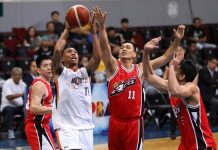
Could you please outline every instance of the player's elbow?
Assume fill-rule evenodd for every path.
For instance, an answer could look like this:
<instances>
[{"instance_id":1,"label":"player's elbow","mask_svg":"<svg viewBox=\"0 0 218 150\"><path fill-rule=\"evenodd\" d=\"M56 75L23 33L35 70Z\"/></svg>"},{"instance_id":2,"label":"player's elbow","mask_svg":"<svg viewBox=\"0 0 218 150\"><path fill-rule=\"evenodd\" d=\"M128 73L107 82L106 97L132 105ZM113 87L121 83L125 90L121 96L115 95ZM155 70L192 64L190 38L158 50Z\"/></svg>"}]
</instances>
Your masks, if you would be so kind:
<instances>
[{"instance_id":1,"label":"player's elbow","mask_svg":"<svg viewBox=\"0 0 218 150\"><path fill-rule=\"evenodd\" d=\"M180 93L178 89L173 89L169 88L169 90L170 94L174 97L179 97L180 95Z\"/></svg>"},{"instance_id":2,"label":"player's elbow","mask_svg":"<svg viewBox=\"0 0 218 150\"><path fill-rule=\"evenodd\" d=\"M176 97L177 97L177 93L173 91L170 91L171 96Z\"/></svg>"},{"instance_id":3,"label":"player's elbow","mask_svg":"<svg viewBox=\"0 0 218 150\"><path fill-rule=\"evenodd\" d=\"M143 76L145 81L146 81L151 84L153 84L154 83L151 75L149 74L144 74L144 76Z\"/></svg>"},{"instance_id":4,"label":"player's elbow","mask_svg":"<svg viewBox=\"0 0 218 150\"><path fill-rule=\"evenodd\" d=\"M149 74L147 73L143 73L143 78L144 80L149 81Z\"/></svg>"}]
</instances>

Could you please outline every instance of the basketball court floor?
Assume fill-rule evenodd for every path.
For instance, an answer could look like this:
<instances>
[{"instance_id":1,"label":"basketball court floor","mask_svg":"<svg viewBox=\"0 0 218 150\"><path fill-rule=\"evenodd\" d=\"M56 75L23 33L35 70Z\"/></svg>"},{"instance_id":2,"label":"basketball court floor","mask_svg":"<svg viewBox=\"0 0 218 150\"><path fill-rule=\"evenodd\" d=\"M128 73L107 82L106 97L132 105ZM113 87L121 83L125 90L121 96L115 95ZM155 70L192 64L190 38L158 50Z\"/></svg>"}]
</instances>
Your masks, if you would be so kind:
<instances>
[{"instance_id":1,"label":"basketball court floor","mask_svg":"<svg viewBox=\"0 0 218 150\"><path fill-rule=\"evenodd\" d=\"M147 150L175 150L177 149L180 142L180 139L178 129L176 133L177 137L176 140L171 140L169 137L169 126L167 125L162 128L158 128L156 127L152 124L151 124L145 128L145 132L144 148L142 149ZM19 139L19 138L15 140L0 139L0 150L30 150L30 149L26 140L24 139ZM104 133L100 135L94 135L94 150L107 150L107 135L108 137L107 133ZM218 146L218 125L212 128L212 129L214 137ZM0 134L1 136L1 132Z\"/></svg>"},{"instance_id":2,"label":"basketball court floor","mask_svg":"<svg viewBox=\"0 0 218 150\"><path fill-rule=\"evenodd\" d=\"M176 137L178 138L176 140L172 140L169 138L162 138L152 139L148 139L144 141L144 146L143 150L175 150L177 149L180 142L180 137ZM15 146L17 147L9 148L1 148L0 150L30 150L29 146ZM97 144L95 145L94 146L94 150L107 150L108 148L107 149L107 144ZM217 141L217 146L218 144L218 133L215 133L213 134L216 141Z\"/></svg>"},{"instance_id":3,"label":"basketball court floor","mask_svg":"<svg viewBox=\"0 0 218 150\"><path fill-rule=\"evenodd\" d=\"M180 142L180 137L176 137L178 138L176 140L172 140L169 138L162 138L152 139L148 139L144 141L144 145L143 150L177 150L178 148L178 146ZM94 150L107 150L108 148L107 149L107 144L103 144L99 145L95 145L94 147ZM218 133L214 133L213 135L214 135L215 140L217 143L218 146Z\"/></svg>"}]
</instances>

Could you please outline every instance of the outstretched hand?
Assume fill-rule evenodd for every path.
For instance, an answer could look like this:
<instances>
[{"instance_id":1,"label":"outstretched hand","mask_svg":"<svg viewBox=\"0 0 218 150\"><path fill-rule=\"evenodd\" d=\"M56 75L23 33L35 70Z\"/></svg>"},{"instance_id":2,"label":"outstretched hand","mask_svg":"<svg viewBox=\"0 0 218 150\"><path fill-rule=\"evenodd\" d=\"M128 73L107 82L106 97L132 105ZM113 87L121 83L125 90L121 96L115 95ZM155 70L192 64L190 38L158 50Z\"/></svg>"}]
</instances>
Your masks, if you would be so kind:
<instances>
[{"instance_id":1,"label":"outstretched hand","mask_svg":"<svg viewBox=\"0 0 218 150\"><path fill-rule=\"evenodd\" d=\"M174 57L171 61L169 65L171 65L175 66L179 64L180 64L180 62L184 59L184 55L185 53L184 49L180 48L178 48L178 50L174 53Z\"/></svg>"},{"instance_id":2,"label":"outstretched hand","mask_svg":"<svg viewBox=\"0 0 218 150\"><path fill-rule=\"evenodd\" d=\"M95 17L99 24L105 24L106 20L107 13L102 11L102 9L100 7L96 6L93 8L93 12L95 13Z\"/></svg>"},{"instance_id":3,"label":"outstretched hand","mask_svg":"<svg viewBox=\"0 0 218 150\"><path fill-rule=\"evenodd\" d=\"M73 28L71 28L66 20L65 20L64 24L65 28L66 29L70 32L74 33L72 32L77 32L81 29L79 27Z\"/></svg>"},{"instance_id":4,"label":"outstretched hand","mask_svg":"<svg viewBox=\"0 0 218 150\"><path fill-rule=\"evenodd\" d=\"M174 34L175 38L180 39L178 40L182 40L184 36L185 28L185 26L183 25L179 25L177 29L178 30L172 29L174 30Z\"/></svg>"},{"instance_id":5,"label":"outstretched hand","mask_svg":"<svg viewBox=\"0 0 218 150\"><path fill-rule=\"evenodd\" d=\"M91 18L90 16L90 22L89 20L90 24L90 32L92 33L96 33L97 31L97 26L96 19L96 15L92 10L90 14Z\"/></svg>"},{"instance_id":6,"label":"outstretched hand","mask_svg":"<svg viewBox=\"0 0 218 150\"><path fill-rule=\"evenodd\" d=\"M161 40L161 37L157 37L159 38L154 38L147 42L144 46L144 50L148 51L152 51L153 49L158 48L159 41Z\"/></svg>"}]
</instances>

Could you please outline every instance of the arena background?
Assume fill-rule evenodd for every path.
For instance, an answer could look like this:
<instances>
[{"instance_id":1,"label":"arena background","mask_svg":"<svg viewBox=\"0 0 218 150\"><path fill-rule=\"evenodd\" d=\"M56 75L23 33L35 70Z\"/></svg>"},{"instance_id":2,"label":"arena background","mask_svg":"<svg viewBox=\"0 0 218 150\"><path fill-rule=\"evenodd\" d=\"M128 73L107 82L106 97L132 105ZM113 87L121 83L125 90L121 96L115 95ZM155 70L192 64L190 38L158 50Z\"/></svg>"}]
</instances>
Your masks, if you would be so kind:
<instances>
[{"instance_id":1,"label":"arena background","mask_svg":"<svg viewBox=\"0 0 218 150\"><path fill-rule=\"evenodd\" d=\"M112 25L116 27L120 27L120 18L127 17L130 21L130 26L149 26L168 25L187 24L191 24L193 17L200 16L204 23L217 23L218 19L217 12L218 0L80 0L82 1L77 0L73 1L67 0L53 0L43 1L41 0L37 2L36 0L23 0L23 2L15 2L20 0L4 0L3 7L3 15L0 19L0 32L4 32L11 31L11 28L15 26L18 27L27 27L33 25L39 30L45 30L45 24L50 18L50 12L54 10L58 10L61 15L61 21L63 21L66 10L71 6L77 4L81 4L87 6L90 10L93 6L97 5L101 7L108 12L108 16L107 25Z\"/></svg>"}]
</instances>

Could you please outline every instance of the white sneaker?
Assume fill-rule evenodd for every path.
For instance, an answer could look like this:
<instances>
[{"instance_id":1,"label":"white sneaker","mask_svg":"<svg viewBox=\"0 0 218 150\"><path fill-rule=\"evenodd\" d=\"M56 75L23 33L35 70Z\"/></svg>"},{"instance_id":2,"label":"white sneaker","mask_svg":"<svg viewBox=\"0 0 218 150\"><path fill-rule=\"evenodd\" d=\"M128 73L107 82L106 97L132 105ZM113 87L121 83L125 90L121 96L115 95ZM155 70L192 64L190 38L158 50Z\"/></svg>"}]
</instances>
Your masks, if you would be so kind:
<instances>
[{"instance_id":1,"label":"white sneaker","mask_svg":"<svg viewBox=\"0 0 218 150\"><path fill-rule=\"evenodd\" d=\"M8 139L15 139L15 137L14 130L8 130Z\"/></svg>"}]
</instances>

